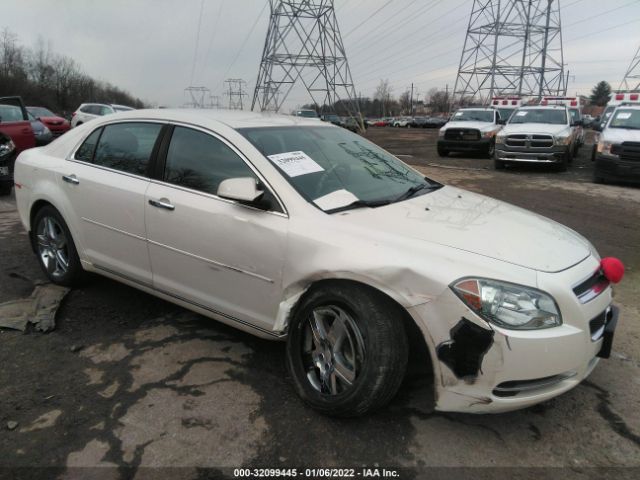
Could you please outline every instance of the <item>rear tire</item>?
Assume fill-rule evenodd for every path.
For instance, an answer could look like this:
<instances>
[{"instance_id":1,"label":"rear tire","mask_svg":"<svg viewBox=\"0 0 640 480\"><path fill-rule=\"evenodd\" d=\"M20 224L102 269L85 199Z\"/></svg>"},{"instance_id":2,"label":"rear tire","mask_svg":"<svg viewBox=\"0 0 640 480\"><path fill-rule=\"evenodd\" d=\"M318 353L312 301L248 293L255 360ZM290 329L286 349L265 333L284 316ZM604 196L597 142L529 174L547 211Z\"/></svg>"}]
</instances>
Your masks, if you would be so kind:
<instances>
[{"instance_id":1,"label":"rear tire","mask_svg":"<svg viewBox=\"0 0 640 480\"><path fill-rule=\"evenodd\" d=\"M50 281L56 284L69 287L80 284L85 276L77 251L70 232L60 213L53 207L49 205L40 209L35 215L31 228L38 261L43 271Z\"/></svg>"},{"instance_id":2,"label":"rear tire","mask_svg":"<svg viewBox=\"0 0 640 480\"><path fill-rule=\"evenodd\" d=\"M449 151L439 146L437 148L437 152L440 157L446 157L449 155Z\"/></svg>"},{"instance_id":3,"label":"rear tire","mask_svg":"<svg viewBox=\"0 0 640 480\"><path fill-rule=\"evenodd\" d=\"M293 313L287 344L287 365L297 392L306 403L317 411L330 416L349 417L364 415L384 406L394 397L404 377L408 356L408 344L402 318L404 312L389 299L374 291L344 282L338 282L314 289L305 295Z\"/></svg>"}]
</instances>

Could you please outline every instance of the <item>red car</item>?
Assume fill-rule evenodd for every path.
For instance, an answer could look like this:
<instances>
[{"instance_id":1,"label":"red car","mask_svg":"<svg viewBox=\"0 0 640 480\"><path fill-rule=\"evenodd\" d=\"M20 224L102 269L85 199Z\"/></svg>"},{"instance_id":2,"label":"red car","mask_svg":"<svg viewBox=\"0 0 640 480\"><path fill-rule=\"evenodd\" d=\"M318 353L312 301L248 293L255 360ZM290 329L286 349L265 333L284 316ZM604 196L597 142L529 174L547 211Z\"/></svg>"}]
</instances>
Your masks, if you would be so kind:
<instances>
[{"instance_id":1,"label":"red car","mask_svg":"<svg viewBox=\"0 0 640 480\"><path fill-rule=\"evenodd\" d=\"M53 137L56 138L68 131L71 127L69 122L65 119L55 114L49 110L43 107L37 107L31 106L26 108L30 113L46 126L51 132Z\"/></svg>"},{"instance_id":2,"label":"red car","mask_svg":"<svg viewBox=\"0 0 640 480\"><path fill-rule=\"evenodd\" d=\"M24 150L35 146L35 136L26 110L20 97L4 97L0 98L0 133L3 133L9 137L15 145L15 150L19 153Z\"/></svg>"}]
</instances>

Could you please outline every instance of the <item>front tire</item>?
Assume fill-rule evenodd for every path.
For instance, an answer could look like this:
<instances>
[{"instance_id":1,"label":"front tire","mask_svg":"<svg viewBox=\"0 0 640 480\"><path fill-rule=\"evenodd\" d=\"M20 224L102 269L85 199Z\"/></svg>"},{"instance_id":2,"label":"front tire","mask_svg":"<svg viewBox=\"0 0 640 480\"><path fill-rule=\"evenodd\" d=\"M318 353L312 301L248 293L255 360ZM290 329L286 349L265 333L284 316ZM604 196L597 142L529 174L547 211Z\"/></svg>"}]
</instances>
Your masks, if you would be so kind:
<instances>
[{"instance_id":1,"label":"front tire","mask_svg":"<svg viewBox=\"0 0 640 480\"><path fill-rule=\"evenodd\" d=\"M394 397L403 379L407 364L408 346L402 318L404 312L390 300L380 294L362 287L340 282L310 291L295 310L290 327L287 345L287 364L297 392L306 403L323 414L342 417L350 417L364 415L382 407Z\"/></svg>"},{"instance_id":2,"label":"front tire","mask_svg":"<svg viewBox=\"0 0 640 480\"><path fill-rule=\"evenodd\" d=\"M84 278L84 272L74 243L70 232L64 220L58 211L53 206L45 206L37 212L33 221L31 233L34 237L34 243L39 263L43 271L50 281L56 284L64 286L75 286Z\"/></svg>"},{"instance_id":3,"label":"front tire","mask_svg":"<svg viewBox=\"0 0 640 480\"><path fill-rule=\"evenodd\" d=\"M442 147L438 146L437 148L437 152L440 157L446 157L449 155L449 151Z\"/></svg>"}]
</instances>

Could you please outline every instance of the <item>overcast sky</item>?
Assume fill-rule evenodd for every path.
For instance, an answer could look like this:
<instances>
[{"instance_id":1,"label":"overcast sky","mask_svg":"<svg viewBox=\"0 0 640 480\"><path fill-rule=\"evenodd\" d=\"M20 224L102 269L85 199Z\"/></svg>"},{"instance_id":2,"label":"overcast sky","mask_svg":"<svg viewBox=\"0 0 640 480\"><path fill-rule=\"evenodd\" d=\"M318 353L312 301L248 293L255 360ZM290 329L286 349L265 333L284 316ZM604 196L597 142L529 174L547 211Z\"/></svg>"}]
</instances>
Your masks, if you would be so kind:
<instances>
[{"instance_id":1,"label":"overcast sky","mask_svg":"<svg viewBox=\"0 0 640 480\"><path fill-rule=\"evenodd\" d=\"M187 100L184 90L189 85L206 86L225 103L223 80L228 77L243 78L248 82L249 101L254 88L269 18L267 0L205 0L201 15L201 0L3 0L0 27L9 27L24 45L33 47L39 35L50 42L56 52L70 56L91 76L110 82L153 104L180 106ZM364 96L371 96L380 79L389 79L395 95L400 95L413 81L421 99L431 87L453 86L473 0L394 0L387 6L388 0L335 0L336 11L356 89ZM565 62L570 72L569 93L587 93L598 80L608 80L616 89L640 42L640 0L561 0ZM285 107L289 109L309 101L304 91L299 88L292 92ZM197 34L200 17L201 23L199 39Z\"/></svg>"}]
</instances>

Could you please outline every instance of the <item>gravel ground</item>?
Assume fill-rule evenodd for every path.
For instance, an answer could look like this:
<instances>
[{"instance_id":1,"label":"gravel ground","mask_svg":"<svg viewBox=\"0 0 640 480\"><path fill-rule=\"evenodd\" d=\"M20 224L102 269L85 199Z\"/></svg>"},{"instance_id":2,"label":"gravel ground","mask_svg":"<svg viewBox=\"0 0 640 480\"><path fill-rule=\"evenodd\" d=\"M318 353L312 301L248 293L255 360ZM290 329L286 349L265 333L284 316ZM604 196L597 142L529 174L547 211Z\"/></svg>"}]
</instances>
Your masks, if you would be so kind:
<instances>
[{"instance_id":1,"label":"gravel ground","mask_svg":"<svg viewBox=\"0 0 640 480\"><path fill-rule=\"evenodd\" d=\"M342 420L326 418L305 407L294 393L285 369L283 344L257 339L110 280L94 277L85 287L69 292L57 313L57 328L51 333L0 331L0 478L213 478L224 474L233 477L232 467L397 467L402 478L542 478L639 478L640 466L640 188L591 184L590 145L585 145L568 172L558 173L537 168L519 168L495 172L491 161L480 156L439 158L435 154L436 130L370 129L367 136L436 180L508 201L564 223L590 239L603 255L619 256L627 266L626 278L616 289L615 301L622 309L611 360L602 361L587 381L560 397L524 411L484 416L435 413L429 409L428 387L421 378L408 380L389 407L364 419ZM0 200L0 302L29 297L35 284L45 281L18 220L13 200Z\"/></svg>"}]
</instances>

